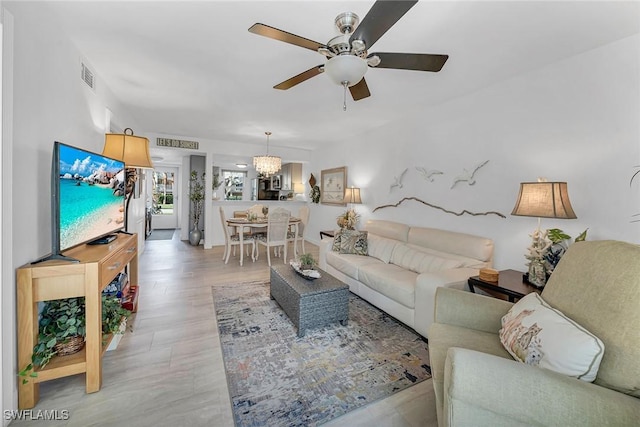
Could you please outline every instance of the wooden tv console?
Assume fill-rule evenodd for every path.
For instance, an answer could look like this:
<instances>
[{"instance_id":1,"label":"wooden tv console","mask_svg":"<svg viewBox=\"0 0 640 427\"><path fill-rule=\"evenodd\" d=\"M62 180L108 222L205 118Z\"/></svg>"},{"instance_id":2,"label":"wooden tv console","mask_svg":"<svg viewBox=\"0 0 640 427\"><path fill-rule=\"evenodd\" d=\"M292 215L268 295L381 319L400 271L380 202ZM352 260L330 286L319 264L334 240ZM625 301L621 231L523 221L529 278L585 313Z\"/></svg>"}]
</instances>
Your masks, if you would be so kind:
<instances>
[{"instance_id":1,"label":"wooden tv console","mask_svg":"<svg viewBox=\"0 0 640 427\"><path fill-rule=\"evenodd\" d=\"M129 264L128 274L131 286L138 286L138 267L137 234L117 234L117 239L106 245L81 245L64 252L63 255L77 259L79 263L55 260L26 265L17 270L18 359L18 370L22 369L31 363L31 356L38 339L38 302L59 299L85 296L86 336L85 347L78 353L61 357L56 356L42 369L36 370L38 376L34 378L28 377L26 385L19 378L18 403L20 409L34 408L39 398L39 383L49 380L82 373L86 373L86 393L99 392L102 382L102 357L112 337L103 342L102 329L102 308L101 297L103 289Z\"/></svg>"}]
</instances>

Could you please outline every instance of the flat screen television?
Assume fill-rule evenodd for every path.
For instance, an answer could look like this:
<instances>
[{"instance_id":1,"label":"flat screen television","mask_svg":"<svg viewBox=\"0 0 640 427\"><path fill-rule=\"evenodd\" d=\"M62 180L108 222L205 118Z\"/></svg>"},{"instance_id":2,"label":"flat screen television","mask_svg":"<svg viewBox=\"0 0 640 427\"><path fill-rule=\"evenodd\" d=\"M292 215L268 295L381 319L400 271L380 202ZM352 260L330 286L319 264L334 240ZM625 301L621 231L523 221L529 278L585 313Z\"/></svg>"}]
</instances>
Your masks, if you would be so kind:
<instances>
[{"instance_id":1,"label":"flat screen television","mask_svg":"<svg viewBox=\"0 0 640 427\"><path fill-rule=\"evenodd\" d=\"M125 229L125 164L121 161L63 143L55 142L53 151L51 184L52 236L52 251L50 255L36 262L52 259L74 260L61 254L66 250L85 243L105 243L113 239L113 234Z\"/></svg>"}]
</instances>

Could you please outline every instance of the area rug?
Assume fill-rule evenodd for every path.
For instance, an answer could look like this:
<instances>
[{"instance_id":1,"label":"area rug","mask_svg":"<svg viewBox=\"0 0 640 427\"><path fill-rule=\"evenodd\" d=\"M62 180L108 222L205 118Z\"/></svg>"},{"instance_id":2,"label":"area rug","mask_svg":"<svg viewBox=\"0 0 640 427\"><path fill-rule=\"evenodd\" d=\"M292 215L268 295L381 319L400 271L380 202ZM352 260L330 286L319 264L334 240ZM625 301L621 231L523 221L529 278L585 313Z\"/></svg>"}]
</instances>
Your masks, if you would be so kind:
<instances>
[{"instance_id":1,"label":"area rug","mask_svg":"<svg viewBox=\"0 0 640 427\"><path fill-rule=\"evenodd\" d=\"M360 407L389 396L431 377L426 340L394 319L355 295L350 293L348 326L337 325L308 330L304 337L298 338L295 327L276 302L269 297L269 283L253 282L213 286L212 290L229 390L236 426L312 426L321 424Z\"/></svg>"},{"instance_id":2,"label":"area rug","mask_svg":"<svg viewBox=\"0 0 640 427\"><path fill-rule=\"evenodd\" d=\"M175 230L176 229L154 229L151 233L147 238L147 240L172 240Z\"/></svg>"}]
</instances>

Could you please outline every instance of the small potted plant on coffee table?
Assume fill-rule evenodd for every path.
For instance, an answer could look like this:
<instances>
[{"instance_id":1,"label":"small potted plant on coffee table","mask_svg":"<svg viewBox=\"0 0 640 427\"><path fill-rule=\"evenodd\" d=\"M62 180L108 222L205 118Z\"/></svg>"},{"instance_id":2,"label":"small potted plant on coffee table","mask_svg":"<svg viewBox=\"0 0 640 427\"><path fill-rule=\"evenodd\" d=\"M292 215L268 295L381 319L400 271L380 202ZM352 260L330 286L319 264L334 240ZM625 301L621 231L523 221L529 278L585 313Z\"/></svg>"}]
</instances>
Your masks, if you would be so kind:
<instances>
[{"instance_id":1,"label":"small potted plant on coffee table","mask_svg":"<svg viewBox=\"0 0 640 427\"><path fill-rule=\"evenodd\" d=\"M311 270L315 269L317 263L316 261L310 253L306 253L301 255L300 255L299 259L300 265L300 269L303 270Z\"/></svg>"}]
</instances>

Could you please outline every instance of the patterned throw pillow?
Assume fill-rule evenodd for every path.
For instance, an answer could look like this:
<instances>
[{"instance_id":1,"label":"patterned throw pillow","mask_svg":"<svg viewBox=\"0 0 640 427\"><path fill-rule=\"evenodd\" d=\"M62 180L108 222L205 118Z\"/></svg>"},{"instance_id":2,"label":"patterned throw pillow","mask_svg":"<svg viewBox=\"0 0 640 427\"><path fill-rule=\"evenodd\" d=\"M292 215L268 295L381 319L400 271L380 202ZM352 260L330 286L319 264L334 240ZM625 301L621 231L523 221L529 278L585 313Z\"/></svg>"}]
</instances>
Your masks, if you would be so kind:
<instances>
[{"instance_id":1,"label":"patterned throw pillow","mask_svg":"<svg viewBox=\"0 0 640 427\"><path fill-rule=\"evenodd\" d=\"M338 240L337 247L337 251L342 254L346 254L367 255L368 251L367 238L368 233L366 231L348 230L342 230L337 233L334 242L333 250L336 251L336 240Z\"/></svg>"},{"instance_id":2,"label":"patterned throw pillow","mask_svg":"<svg viewBox=\"0 0 640 427\"><path fill-rule=\"evenodd\" d=\"M502 319L502 327L499 332L500 341L508 352L517 360L530 365L534 365L586 381L591 382L595 380L604 352L604 345L602 341L558 310L554 309L536 293L531 293L517 302Z\"/></svg>"},{"instance_id":3,"label":"patterned throw pillow","mask_svg":"<svg viewBox=\"0 0 640 427\"><path fill-rule=\"evenodd\" d=\"M342 230L334 232L334 236L332 246L332 251L339 252L340 252Z\"/></svg>"}]
</instances>

